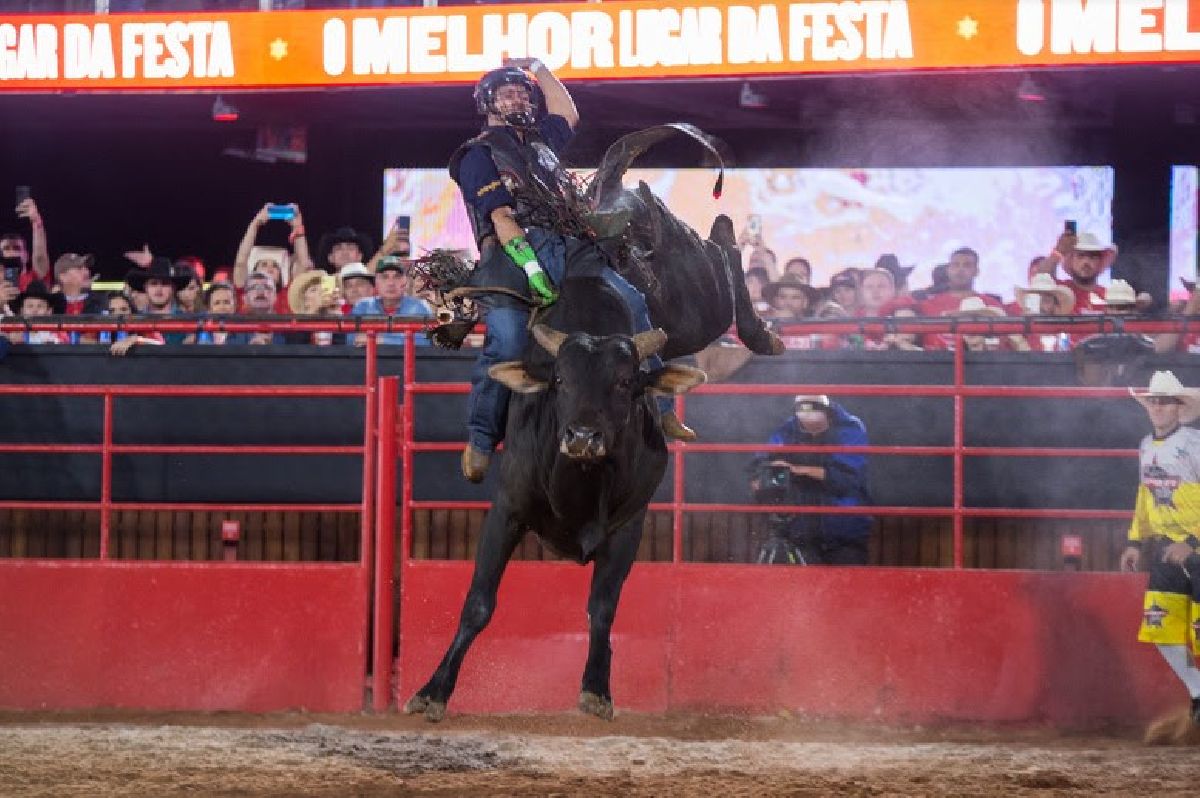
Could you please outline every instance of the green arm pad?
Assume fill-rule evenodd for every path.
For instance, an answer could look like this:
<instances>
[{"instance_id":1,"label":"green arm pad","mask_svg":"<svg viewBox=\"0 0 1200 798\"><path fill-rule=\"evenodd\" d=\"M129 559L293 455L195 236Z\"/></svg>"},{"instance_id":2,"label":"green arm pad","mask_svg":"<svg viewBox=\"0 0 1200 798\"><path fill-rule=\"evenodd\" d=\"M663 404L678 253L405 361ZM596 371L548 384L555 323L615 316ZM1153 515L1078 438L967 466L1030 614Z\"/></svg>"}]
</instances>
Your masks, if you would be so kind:
<instances>
[{"instance_id":1,"label":"green arm pad","mask_svg":"<svg viewBox=\"0 0 1200 798\"><path fill-rule=\"evenodd\" d=\"M517 236L512 239L503 245L503 249L513 262L518 266L522 268L529 263L536 261L536 253L524 236Z\"/></svg>"}]
</instances>

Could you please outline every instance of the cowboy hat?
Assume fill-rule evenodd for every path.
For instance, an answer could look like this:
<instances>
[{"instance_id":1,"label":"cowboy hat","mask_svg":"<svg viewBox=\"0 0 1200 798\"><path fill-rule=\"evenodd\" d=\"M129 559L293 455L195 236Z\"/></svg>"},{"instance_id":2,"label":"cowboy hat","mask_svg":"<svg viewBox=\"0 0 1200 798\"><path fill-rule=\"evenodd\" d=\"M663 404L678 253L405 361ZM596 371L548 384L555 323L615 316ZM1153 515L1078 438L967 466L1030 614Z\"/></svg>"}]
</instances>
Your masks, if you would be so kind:
<instances>
[{"instance_id":1,"label":"cowboy hat","mask_svg":"<svg viewBox=\"0 0 1200 798\"><path fill-rule=\"evenodd\" d=\"M144 292L147 281L151 279L158 279L171 282L175 291L187 286L193 278L194 274L187 274L175 268L171 261L167 257L157 256L152 259L149 267L143 270L134 270L127 274L125 281L136 291Z\"/></svg>"},{"instance_id":2,"label":"cowboy hat","mask_svg":"<svg viewBox=\"0 0 1200 798\"><path fill-rule=\"evenodd\" d=\"M1127 281L1120 279L1113 279L1109 284L1104 298L1093 297L1093 303L1111 306L1131 306L1137 304L1137 295L1133 288Z\"/></svg>"},{"instance_id":3,"label":"cowboy hat","mask_svg":"<svg viewBox=\"0 0 1200 798\"><path fill-rule=\"evenodd\" d=\"M977 296L969 296L961 300L958 309L946 311L943 315L956 316L1006 316L1007 314L1000 308L985 303L983 299Z\"/></svg>"},{"instance_id":4,"label":"cowboy hat","mask_svg":"<svg viewBox=\"0 0 1200 798\"><path fill-rule=\"evenodd\" d=\"M896 287L899 288L905 285L908 277L915 268L915 265L901 266L898 258L895 254L887 253L880 256L875 263L873 268L887 271L891 273Z\"/></svg>"},{"instance_id":5,"label":"cowboy hat","mask_svg":"<svg viewBox=\"0 0 1200 798\"><path fill-rule=\"evenodd\" d=\"M1146 389L1129 388L1130 394L1144 407L1148 407L1150 398L1174 398L1181 404L1180 417L1181 423L1189 423L1200 417L1200 390L1184 387L1172 371L1155 371Z\"/></svg>"},{"instance_id":6,"label":"cowboy hat","mask_svg":"<svg viewBox=\"0 0 1200 798\"><path fill-rule=\"evenodd\" d=\"M313 284L319 283L328 276L324 271L317 269L312 269L299 275L288 287L288 304L293 313L305 313L304 306L304 295Z\"/></svg>"},{"instance_id":7,"label":"cowboy hat","mask_svg":"<svg viewBox=\"0 0 1200 798\"><path fill-rule=\"evenodd\" d=\"M1115 251L1115 247L1111 244L1103 244L1095 234L1088 232L1084 232L1079 235L1073 247L1074 251L1085 252L1110 252Z\"/></svg>"},{"instance_id":8,"label":"cowboy hat","mask_svg":"<svg viewBox=\"0 0 1200 798\"><path fill-rule=\"evenodd\" d=\"M1073 312L1075 301L1074 293L1068 286L1058 284L1049 274L1039 273L1032 278L1027 288L1014 286L1016 302L1024 310L1026 296L1033 294L1042 295L1053 295L1055 299L1055 306L1054 315L1068 315Z\"/></svg>"},{"instance_id":9,"label":"cowboy hat","mask_svg":"<svg viewBox=\"0 0 1200 798\"><path fill-rule=\"evenodd\" d=\"M362 262L348 263L340 270L337 276L339 286L343 286L346 279L365 279L372 283L375 281L375 276Z\"/></svg>"},{"instance_id":10,"label":"cowboy hat","mask_svg":"<svg viewBox=\"0 0 1200 798\"><path fill-rule=\"evenodd\" d=\"M11 308L18 316L22 315L22 306L26 298L36 298L45 300L49 305L51 313L55 315L63 315L66 311L67 301L65 296L60 293L49 291L41 280L32 280L23 291L19 293L11 304Z\"/></svg>"},{"instance_id":11,"label":"cowboy hat","mask_svg":"<svg viewBox=\"0 0 1200 798\"><path fill-rule=\"evenodd\" d=\"M324 267L328 262L328 256L333 247L340 243L353 243L357 245L363 258L373 253L372 241L365 233L361 233L348 226L343 226L323 235L319 241L317 266Z\"/></svg>"},{"instance_id":12,"label":"cowboy hat","mask_svg":"<svg viewBox=\"0 0 1200 798\"><path fill-rule=\"evenodd\" d=\"M810 312L820 299L820 292L815 288L800 280L796 274L785 274L777 281L768 283L762 290L762 299L769 303L773 303L779 291L785 288L794 288L803 292L807 300L807 308Z\"/></svg>"}]
</instances>

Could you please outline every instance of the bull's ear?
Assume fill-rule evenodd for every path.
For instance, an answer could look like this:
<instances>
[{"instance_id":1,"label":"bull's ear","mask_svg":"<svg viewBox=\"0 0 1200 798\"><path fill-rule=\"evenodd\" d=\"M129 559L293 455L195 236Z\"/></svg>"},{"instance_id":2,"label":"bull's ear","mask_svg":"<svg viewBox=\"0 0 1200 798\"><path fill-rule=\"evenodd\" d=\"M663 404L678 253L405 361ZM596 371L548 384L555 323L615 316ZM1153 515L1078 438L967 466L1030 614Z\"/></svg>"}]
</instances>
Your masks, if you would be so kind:
<instances>
[{"instance_id":1,"label":"bull's ear","mask_svg":"<svg viewBox=\"0 0 1200 798\"><path fill-rule=\"evenodd\" d=\"M651 356L660 352L667 342L667 335L660 327L651 330L639 333L633 336L633 341L640 362Z\"/></svg>"},{"instance_id":2,"label":"bull's ear","mask_svg":"<svg viewBox=\"0 0 1200 798\"><path fill-rule=\"evenodd\" d=\"M649 375L650 381L648 387L651 394L660 395L682 394L707 381L707 376L705 372L693 367L676 364L669 364Z\"/></svg>"},{"instance_id":3,"label":"bull's ear","mask_svg":"<svg viewBox=\"0 0 1200 798\"><path fill-rule=\"evenodd\" d=\"M545 391L549 383L533 378L520 361L510 361L497 364L489 368L488 373L490 377L516 393L529 394Z\"/></svg>"},{"instance_id":4,"label":"bull's ear","mask_svg":"<svg viewBox=\"0 0 1200 798\"><path fill-rule=\"evenodd\" d=\"M565 342L567 335L544 324L536 324L533 328L533 334L538 343L552 356L556 357L561 346Z\"/></svg>"}]
</instances>

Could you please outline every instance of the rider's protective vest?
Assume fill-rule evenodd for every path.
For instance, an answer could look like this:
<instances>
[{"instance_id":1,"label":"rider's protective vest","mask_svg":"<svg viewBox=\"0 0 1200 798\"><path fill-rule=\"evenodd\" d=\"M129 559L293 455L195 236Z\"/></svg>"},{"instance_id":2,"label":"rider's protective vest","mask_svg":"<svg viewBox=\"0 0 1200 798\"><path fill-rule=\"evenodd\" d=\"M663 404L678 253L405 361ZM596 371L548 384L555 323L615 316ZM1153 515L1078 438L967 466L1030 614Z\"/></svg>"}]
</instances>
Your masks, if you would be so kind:
<instances>
[{"instance_id":1,"label":"rider's protective vest","mask_svg":"<svg viewBox=\"0 0 1200 798\"><path fill-rule=\"evenodd\" d=\"M504 185L516 202L515 212L518 223L527 228L539 209L530 203L540 192L535 189L539 185L560 197L569 181L554 151L536 136L535 132L527 130L528 141L523 143L506 127L489 127L459 147L452 156L448 168L452 179L459 183L459 166L467 151L473 147L482 146L487 149ZM480 212L468 201L466 207L477 245L482 251L488 238L495 240L495 228L489 214Z\"/></svg>"}]
</instances>

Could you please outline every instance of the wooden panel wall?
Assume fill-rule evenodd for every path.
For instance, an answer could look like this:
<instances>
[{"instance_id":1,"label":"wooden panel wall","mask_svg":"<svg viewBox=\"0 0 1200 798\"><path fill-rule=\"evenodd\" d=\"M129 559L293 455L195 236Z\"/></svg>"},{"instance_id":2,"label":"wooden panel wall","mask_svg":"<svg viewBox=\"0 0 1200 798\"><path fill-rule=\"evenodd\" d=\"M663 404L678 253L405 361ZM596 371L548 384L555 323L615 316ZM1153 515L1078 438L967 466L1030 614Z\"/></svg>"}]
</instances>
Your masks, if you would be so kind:
<instances>
[{"instance_id":1,"label":"wooden panel wall","mask_svg":"<svg viewBox=\"0 0 1200 798\"><path fill-rule=\"evenodd\" d=\"M240 520L242 535L237 558L254 561L352 561L358 557L359 514L317 513L136 512L113 513L110 556L120 559L202 560L223 558L220 529L223 519ZM1128 525L1122 521L1075 521L968 518L964 525L964 566L974 568L1061 570L1061 535L1080 534L1084 542L1083 570L1115 570ZM99 516L97 512L0 510L0 557L94 558L99 554ZM950 518L876 518L870 545L870 564L909 567L952 567L953 539ZM684 560L700 562L754 562L768 522L761 514L695 514L687 516L684 534ZM413 556L419 559L473 559L485 512L476 510L422 510L414 513ZM670 562L672 555L671 513L649 513L638 557L642 561ZM527 536L516 550L517 560L558 560L542 548L533 536Z\"/></svg>"}]
</instances>

